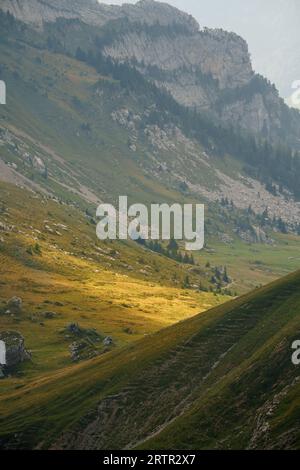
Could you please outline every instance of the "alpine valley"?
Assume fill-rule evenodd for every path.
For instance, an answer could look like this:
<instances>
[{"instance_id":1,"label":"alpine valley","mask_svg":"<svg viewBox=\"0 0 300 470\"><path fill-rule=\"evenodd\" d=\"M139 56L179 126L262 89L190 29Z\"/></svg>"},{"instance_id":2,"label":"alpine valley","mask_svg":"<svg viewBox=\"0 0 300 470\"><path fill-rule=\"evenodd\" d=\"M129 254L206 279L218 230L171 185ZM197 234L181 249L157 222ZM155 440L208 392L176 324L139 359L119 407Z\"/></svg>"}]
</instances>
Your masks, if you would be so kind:
<instances>
[{"instance_id":1,"label":"alpine valley","mask_svg":"<svg viewBox=\"0 0 300 470\"><path fill-rule=\"evenodd\" d=\"M291 362L293 342L300 339L300 161L300 112L287 106L273 83L253 71L247 43L236 34L199 25L194 18L162 2L142 0L133 5L111 6L92 0L0 0L0 79L6 83L6 105L0 105L0 357L7 357L0 367L0 448L11 449L300 449L299 368ZM200 252L186 252L184 243L156 241L99 241L96 236L96 206L101 202L115 204L125 194L129 203L205 204L205 248Z\"/></svg>"}]
</instances>

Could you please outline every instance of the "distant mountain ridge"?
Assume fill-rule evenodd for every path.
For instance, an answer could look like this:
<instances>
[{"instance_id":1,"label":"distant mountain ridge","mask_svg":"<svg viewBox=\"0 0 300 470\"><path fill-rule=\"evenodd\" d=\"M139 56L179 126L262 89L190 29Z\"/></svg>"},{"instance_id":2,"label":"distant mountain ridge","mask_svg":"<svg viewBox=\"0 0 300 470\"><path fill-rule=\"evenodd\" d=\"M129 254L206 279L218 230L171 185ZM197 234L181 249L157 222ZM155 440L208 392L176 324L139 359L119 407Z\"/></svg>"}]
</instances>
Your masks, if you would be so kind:
<instances>
[{"instance_id":1,"label":"distant mountain ridge","mask_svg":"<svg viewBox=\"0 0 300 470\"><path fill-rule=\"evenodd\" d=\"M8 11L20 20L37 27L42 27L44 23L55 21L57 18L78 19L88 24L100 26L111 20L126 17L133 21L145 22L147 24L153 24L157 22L162 25L173 24L173 23L185 25L193 32L197 31L199 28L197 21L191 16L165 3L156 2L153 0L141 0L136 5L126 4L120 6L103 4L95 0L26 0L20 3L18 0L3 0L0 7L4 11Z\"/></svg>"},{"instance_id":2,"label":"distant mountain ridge","mask_svg":"<svg viewBox=\"0 0 300 470\"><path fill-rule=\"evenodd\" d=\"M41 28L47 24L63 18L67 21L78 20L97 29L114 25L115 31L110 42L102 47L102 53L113 60L130 64L144 74L146 78L169 92L181 104L207 113L211 118L227 126L233 126L263 137L275 140L281 139L294 146L300 145L300 116L298 112L288 108L278 94L277 90L266 79L254 74L246 41L237 35L220 30L201 29L196 20L189 15L169 5L151 0L142 0L134 5L112 6L101 4L93 0L87 2L64 0L60 2L56 0L26 0L20 3L15 0L4 0L0 7L4 11L8 11L18 19L36 28ZM67 24L64 34L68 34Z\"/></svg>"}]
</instances>

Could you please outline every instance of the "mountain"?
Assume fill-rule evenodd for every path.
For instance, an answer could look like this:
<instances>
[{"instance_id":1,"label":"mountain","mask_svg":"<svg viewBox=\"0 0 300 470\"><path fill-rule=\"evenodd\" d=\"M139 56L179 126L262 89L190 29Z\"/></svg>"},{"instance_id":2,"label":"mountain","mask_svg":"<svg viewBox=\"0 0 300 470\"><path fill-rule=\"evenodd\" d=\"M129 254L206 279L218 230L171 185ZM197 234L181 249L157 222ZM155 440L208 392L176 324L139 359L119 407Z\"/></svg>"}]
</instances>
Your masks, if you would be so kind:
<instances>
[{"instance_id":1,"label":"mountain","mask_svg":"<svg viewBox=\"0 0 300 470\"><path fill-rule=\"evenodd\" d=\"M299 272L259 290L148 337L129 347L57 374L49 374L31 385L3 396L0 401L1 417L0 437L3 448L116 449L134 448L161 449L299 449L299 370L292 362L292 345L299 331L300 277Z\"/></svg>"},{"instance_id":2,"label":"mountain","mask_svg":"<svg viewBox=\"0 0 300 470\"><path fill-rule=\"evenodd\" d=\"M107 53L114 47L120 48L121 38L141 34L147 34L152 45L163 42L169 50L179 37L189 44L179 57L187 63L195 44L210 52L212 59L202 60L202 55L192 54L202 67L223 62L228 64L223 79L227 87L235 80L245 81L252 74L250 64L241 65L245 43L238 36L222 32L198 31L190 17L164 4L146 2L127 7L135 19L150 9L151 24L133 22L123 18L106 22L102 28L77 19L61 18L33 26L4 13L0 14L1 27L5 34L0 44L1 76L7 83L7 106L2 106L0 115L1 165L0 179L35 191L93 215L98 201L115 202L120 194L125 191L131 202L204 202L206 206L206 245L204 258L210 257L214 267L227 265L232 275L234 291L244 292L297 268L300 219L299 190L300 159L280 141L280 146L220 125L218 120L211 117L213 110L203 114L181 104L156 81L151 80L135 59L130 62L118 61ZM209 91L212 79L200 73ZM154 64L148 67L152 74L162 74ZM233 254L236 249L240 255L240 264L236 265ZM78 11L78 6L65 2L73 12ZM172 18L172 24L157 24L157 18L165 23ZM220 42L216 40L219 34L228 39ZM116 11L100 5L99 10ZM204 264L199 253L197 262ZM248 95L240 90L243 100ZM84 9L87 3L80 3ZM253 261L253 248L256 254Z\"/></svg>"},{"instance_id":3,"label":"mountain","mask_svg":"<svg viewBox=\"0 0 300 470\"><path fill-rule=\"evenodd\" d=\"M77 19L87 24L101 27L106 23L112 20L116 20L126 18L133 22L137 21L149 25L155 25L158 21L160 25L164 26L176 24L184 26L188 26L191 31L198 31L198 24L192 17L167 4L156 2L153 0L142 0L135 5L125 4L120 7L118 6L101 4L96 0L64 0L60 1L56 0L45 1L39 0L29 0L21 3L16 0L4 0L1 6L1 10L10 12L17 19L38 28L42 28L45 23L54 22L59 18L72 19Z\"/></svg>"},{"instance_id":4,"label":"mountain","mask_svg":"<svg viewBox=\"0 0 300 470\"><path fill-rule=\"evenodd\" d=\"M17 341L28 354L15 354L14 367L1 364L0 417L0 447L5 448L57 448L190 447L274 447L293 448L298 446L297 370L291 363L291 343L298 329L299 273L264 288L259 288L299 268L300 224L300 157L296 150L298 114L285 106L275 90L266 80L253 74L245 42L235 34L201 29L191 17L167 5L147 0L133 6L111 7L83 1L1 1L0 78L7 84L7 104L0 107L0 317L1 337ZM96 234L96 208L100 201L117 205L119 196L126 194L130 203L205 203L205 246L201 252L187 253L182 242L149 241L98 241ZM239 127L231 115L236 108L246 114ZM1 355L10 348L12 343L1 345Z\"/></svg>"},{"instance_id":5,"label":"mountain","mask_svg":"<svg viewBox=\"0 0 300 470\"><path fill-rule=\"evenodd\" d=\"M210 27L221 27L226 30L236 32L247 40L252 58L254 69L275 84L284 98L289 98L293 92L292 84L299 79L300 74L299 49L299 41L298 26L300 18L299 4L297 0L267 0L263 2L256 0L249 2L242 2L238 0L229 0L224 8L223 0L213 0L208 3L203 0L199 0L193 7L193 11L197 18L204 24ZM174 4L181 3L175 0ZM290 104L295 106L296 102Z\"/></svg>"},{"instance_id":6,"label":"mountain","mask_svg":"<svg viewBox=\"0 0 300 470\"><path fill-rule=\"evenodd\" d=\"M280 138L298 146L300 137L300 117L298 112L289 110L273 85L260 76L254 74L246 42L235 34L219 30L201 29L192 17L166 4L149 0L143 0L134 5L112 6L104 5L92 0L86 1L79 0L75 2L67 0L61 2L30 0L20 3L14 0L5 0L1 5L2 11L9 11L18 19L36 28L42 28L46 24L63 18L69 21L72 30L72 20L79 20L94 27L110 29L109 38L102 39L102 54L116 60L132 64L150 80L170 92L179 103L209 114L223 124L237 127L273 139ZM68 25L63 34L68 34Z\"/></svg>"}]
</instances>

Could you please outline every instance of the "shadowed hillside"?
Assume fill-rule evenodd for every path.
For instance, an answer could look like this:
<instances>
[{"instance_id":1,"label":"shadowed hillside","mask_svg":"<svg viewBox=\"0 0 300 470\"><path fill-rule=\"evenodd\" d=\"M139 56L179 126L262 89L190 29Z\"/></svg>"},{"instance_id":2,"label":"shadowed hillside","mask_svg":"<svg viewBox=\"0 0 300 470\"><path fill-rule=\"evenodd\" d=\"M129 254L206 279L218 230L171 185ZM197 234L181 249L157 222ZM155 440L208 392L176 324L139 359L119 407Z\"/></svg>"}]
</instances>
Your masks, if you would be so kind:
<instances>
[{"instance_id":1,"label":"shadowed hillside","mask_svg":"<svg viewBox=\"0 0 300 470\"><path fill-rule=\"evenodd\" d=\"M106 356L44 378L1 399L1 442L3 447L41 447L94 449L144 447L153 449L226 448L297 448L299 441L299 369L291 363L291 346L300 329L300 275L297 273L255 292L155 334L130 347Z\"/></svg>"}]
</instances>

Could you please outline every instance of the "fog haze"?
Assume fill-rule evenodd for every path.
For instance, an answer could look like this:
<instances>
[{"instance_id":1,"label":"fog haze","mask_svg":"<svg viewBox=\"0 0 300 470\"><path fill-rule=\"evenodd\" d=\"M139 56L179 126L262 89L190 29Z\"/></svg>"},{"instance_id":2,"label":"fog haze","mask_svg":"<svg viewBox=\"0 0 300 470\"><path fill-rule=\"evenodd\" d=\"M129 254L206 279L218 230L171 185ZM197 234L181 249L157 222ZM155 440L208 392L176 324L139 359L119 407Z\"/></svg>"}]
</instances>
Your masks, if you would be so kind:
<instances>
[{"instance_id":1,"label":"fog haze","mask_svg":"<svg viewBox=\"0 0 300 470\"><path fill-rule=\"evenodd\" d=\"M283 97L289 97L292 92L292 84L300 79L300 36L299 32L300 16L300 2L296 0L254 0L250 1L238 0L170 0L166 2L194 16L202 27L215 27L236 32L247 40L252 58L254 69L268 78L276 85ZM105 1L99 3L116 4L122 4L122 1ZM138 3L135 1L129 1L125 3Z\"/></svg>"}]
</instances>

